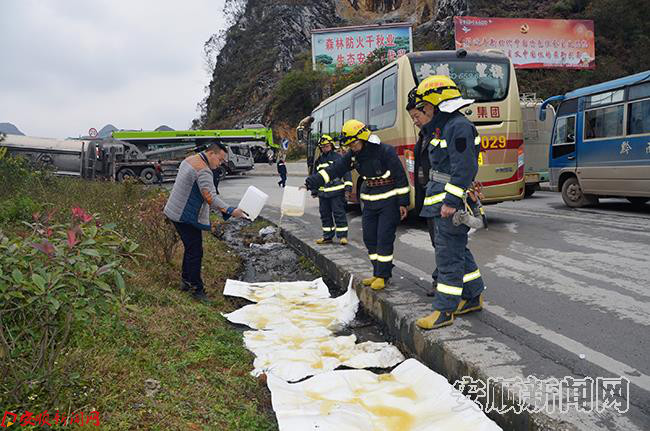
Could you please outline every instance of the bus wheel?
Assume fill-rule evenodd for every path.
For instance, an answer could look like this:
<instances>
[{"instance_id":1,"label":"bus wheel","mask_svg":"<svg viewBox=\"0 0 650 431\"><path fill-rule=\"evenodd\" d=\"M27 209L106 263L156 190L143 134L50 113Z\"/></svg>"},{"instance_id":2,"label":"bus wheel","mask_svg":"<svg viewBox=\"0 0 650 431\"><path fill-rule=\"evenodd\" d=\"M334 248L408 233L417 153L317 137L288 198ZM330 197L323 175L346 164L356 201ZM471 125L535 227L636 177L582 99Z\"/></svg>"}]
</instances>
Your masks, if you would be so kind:
<instances>
[{"instance_id":1,"label":"bus wheel","mask_svg":"<svg viewBox=\"0 0 650 431\"><path fill-rule=\"evenodd\" d=\"M156 178L156 173L154 169L150 167L147 167L142 170L140 174L140 179L146 184L151 184L153 183L155 178Z\"/></svg>"},{"instance_id":2,"label":"bus wheel","mask_svg":"<svg viewBox=\"0 0 650 431\"><path fill-rule=\"evenodd\" d=\"M650 198L644 197L627 197L626 199L631 203L634 205L643 205L650 200Z\"/></svg>"},{"instance_id":3,"label":"bus wheel","mask_svg":"<svg viewBox=\"0 0 650 431\"><path fill-rule=\"evenodd\" d=\"M594 205L598 203L598 198L593 195L584 194L576 177L572 176L565 181L562 186L562 197L566 205L572 208L577 208L589 205Z\"/></svg>"},{"instance_id":4,"label":"bus wheel","mask_svg":"<svg viewBox=\"0 0 650 431\"><path fill-rule=\"evenodd\" d=\"M134 178L136 177L135 172L131 169L127 168L123 168L116 174L117 181L121 182L127 179L128 178Z\"/></svg>"},{"instance_id":5,"label":"bus wheel","mask_svg":"<svg viewBox=\"0 0 650 431\"><path fill-rule=\"evenodd\" d=\"M536 189L534 186L528 186L528 185L525 187L524 198L528 198L532 196L535 193Z\"/></svg>"}]
</instances>

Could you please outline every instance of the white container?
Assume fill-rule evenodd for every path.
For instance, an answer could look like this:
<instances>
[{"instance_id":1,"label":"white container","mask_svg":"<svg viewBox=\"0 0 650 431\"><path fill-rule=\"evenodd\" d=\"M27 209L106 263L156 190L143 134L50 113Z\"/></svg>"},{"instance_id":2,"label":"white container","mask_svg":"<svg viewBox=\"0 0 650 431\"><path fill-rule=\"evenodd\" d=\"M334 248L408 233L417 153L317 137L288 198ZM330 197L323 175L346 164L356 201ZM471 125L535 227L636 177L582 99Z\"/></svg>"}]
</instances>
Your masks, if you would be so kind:
<instances>
[{"instance_id":1,"label":"white container","mask_svg":"<svg viewBox=\"0 0 650 431\"><path fill-rule=\"evenodd\" d=\"M306 196L306 189L302 189L292 186L285 186L281 206L281 214L283 215L299 217L303 215L305 210Z\"/></svg>"},{"instance_id":2,"label":"white container","mask_svg":"<svg viewBox=\"0 0 650 431\"><path fill-rule=\"evenodd\" d=\"M268 195L260 190L253 186L249 186L247 190L241 200L238 207L246 213L247 213L250 220L255 220L261 211L268 199Z\"/></svg>"}]
</instances>

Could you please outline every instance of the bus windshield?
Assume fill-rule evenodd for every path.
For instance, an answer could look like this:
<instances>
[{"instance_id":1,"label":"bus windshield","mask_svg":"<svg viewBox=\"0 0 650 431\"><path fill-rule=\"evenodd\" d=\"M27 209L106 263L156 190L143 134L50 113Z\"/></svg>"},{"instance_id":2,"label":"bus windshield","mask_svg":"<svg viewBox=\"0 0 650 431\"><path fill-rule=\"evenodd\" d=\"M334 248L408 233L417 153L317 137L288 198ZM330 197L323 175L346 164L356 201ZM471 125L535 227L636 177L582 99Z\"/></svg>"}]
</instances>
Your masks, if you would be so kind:
<instances>
[{"instance_id":1,"label":"bus windshield","mask_svg":"<svg viewBox=\"0 0 650 431\"><path fill-rule=\"evenodd\" d=\"M492 102L505 99L508 93L509 73L509 64L505 62L479 61L448 61L441 59L430 59L414 62L414 70L417 83L431 75L445 75L450 77L458 86L464 98L473 99L477 102Z\"/></svg>"}]
</instances>

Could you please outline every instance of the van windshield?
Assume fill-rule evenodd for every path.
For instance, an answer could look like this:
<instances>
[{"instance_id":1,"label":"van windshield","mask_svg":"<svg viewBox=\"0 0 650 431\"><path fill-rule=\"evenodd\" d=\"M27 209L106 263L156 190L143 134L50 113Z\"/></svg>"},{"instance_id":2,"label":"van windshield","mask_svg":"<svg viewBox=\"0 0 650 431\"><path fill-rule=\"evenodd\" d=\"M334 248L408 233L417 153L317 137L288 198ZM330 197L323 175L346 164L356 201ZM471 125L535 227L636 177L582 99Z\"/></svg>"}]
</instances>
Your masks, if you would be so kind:
<instances>
[{"instance_id":1,"label":"van windshield","mask_svg":"<svg viewBox=\"0 0 650 431\"><path fill-rule=\"evenodd\" d=\"M458 86L464 98L473 99L477 102L491 102L505 99L508 93L509 73L509 64L505 62L477 61L448 61L440 59L426 59L414 62L414 71L417 84L430 75L445 75L450 77Z\"/></svg>"}]
</instances>

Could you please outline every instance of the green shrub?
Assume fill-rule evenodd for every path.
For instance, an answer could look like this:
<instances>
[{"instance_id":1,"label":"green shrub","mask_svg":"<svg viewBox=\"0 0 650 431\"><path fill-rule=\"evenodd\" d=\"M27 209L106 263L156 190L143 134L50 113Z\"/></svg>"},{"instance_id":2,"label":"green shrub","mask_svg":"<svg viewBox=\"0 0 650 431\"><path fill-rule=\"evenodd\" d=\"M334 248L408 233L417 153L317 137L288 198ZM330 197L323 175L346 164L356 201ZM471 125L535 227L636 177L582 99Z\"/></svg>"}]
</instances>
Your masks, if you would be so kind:
<instances>
[{"instance_id":1,"label":"green shrub","mask_svg":"<svg viewBox=\"0 0 650 431\"><path fill-rule=\"evenodd\" d=\"M3 202L2 206L0 206L0 224L21 221L26 221L31 219L33 213L34 213L41 209L40 205L33 201L29 196L20 195L18 196L14 196Z\"/></svg>"},{"instance_id":2,"label":"green shrub","mask_svg":"<svg viewBox=\"0 0 650 431\"><path fill-rule=\"evenodd\" d=\"M124 261L135 258L138 245L114 230L115 225L104 225L80 208L73 208L70 224L51 224L52 214L36 214L34 223L24 223L29 230L23 234L10 237L0 232L0 389L2 404L18 406L27 399L48 399L53 402L56 395L56 383L57 359L64 350L72 331L87 330L98 315L113 314L128 301L123 274L127 272L123 267Z\"/></svg>"}]
</instances>

